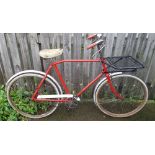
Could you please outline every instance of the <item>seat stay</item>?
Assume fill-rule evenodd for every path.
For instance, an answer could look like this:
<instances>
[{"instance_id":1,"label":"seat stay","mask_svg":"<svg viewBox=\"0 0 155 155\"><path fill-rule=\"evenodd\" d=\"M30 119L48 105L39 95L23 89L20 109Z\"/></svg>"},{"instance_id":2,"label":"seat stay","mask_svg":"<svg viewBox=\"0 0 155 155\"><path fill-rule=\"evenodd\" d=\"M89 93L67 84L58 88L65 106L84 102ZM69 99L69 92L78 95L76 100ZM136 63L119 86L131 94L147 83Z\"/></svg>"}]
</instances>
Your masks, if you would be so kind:
<instances>
[{"instance_id":1,"label":"seat stay","mask_svg":"<svg viewBox=\"0 0 155 155\"><path fill-rule=\"evenodd\" d=\"M62 75L59 70L57 66L57 64L53 64L53 66L58 77L60 81L62 86L64 89L66 94L69 94L70 93L68 88L62 76Z\"/></svg>"}]
</instances>

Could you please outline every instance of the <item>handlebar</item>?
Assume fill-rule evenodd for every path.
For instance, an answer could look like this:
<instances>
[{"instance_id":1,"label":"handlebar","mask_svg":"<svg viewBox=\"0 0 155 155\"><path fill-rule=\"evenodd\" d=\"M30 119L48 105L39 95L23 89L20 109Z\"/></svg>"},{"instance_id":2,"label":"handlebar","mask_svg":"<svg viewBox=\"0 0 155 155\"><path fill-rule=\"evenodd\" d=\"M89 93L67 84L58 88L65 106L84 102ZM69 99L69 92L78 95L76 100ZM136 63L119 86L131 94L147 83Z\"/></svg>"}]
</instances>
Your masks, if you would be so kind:
<instances>
[{"instance_id":1,"label":"handlebar","mask_svg":"<svg viewBox=\"0 0 155 155\"><path fill-rule=\"evenodd\" d=\"M104 41L101 39L97 41L96 42L91 44L87 46L87 50L93 48L94 46L102 44Z\"/></svg>"},{"instance_id":2,"label":"handlebar","mask_svg":"<svg viewBox=\"0 0 155 155\"><path fill-rule=\"evenodd\" d=\"M104 41L101 36L103 35L101 34L94 34L90 35L86 38L90 40L91 38L92 40L92 44L91 44L87 46L87 50L88 50L96 46L97 45L98 50L94 53L92 57L93 57L98 54L100 54L101 58L102 57L101 53L104 49L105 48L105 44L104 43L103 45Z\"/></svg>"},{"instance_id":3,"label":"handlebar","mask_svg":"<svg viewBox=\"0 0 155 155\"><path fill-rule=\"evenodd\" d=\"M87 50L92 48L97 45L96 42L87 46Z\"/></svg>"},{"instance_id":4,"label":"handlebar","mask_svg":"<svg viewBox=\"0 0 155 155\"><path fill-rule=\"evenodd\" d=\"M87 38L87 39L91 39L97 36L97 34L91 34L93 35L89 35Z\"/></svg>"},{"instance_id":5,"label":"handlebar","mask_svg":"<svg viewBox=\"0 0 155 155\"><path fill-rule=\"evenodd\" d=\"M102 34L93 34L91 35L90 35L86 38L90 40L91 38L92 40L92 44L88 45L87 48L87 49L91 49L92 48L98 44L101 44L103 41L102 39L102 42L101 41L100 43ZM99 41L99 39L100 39L100 40Z\"/></svg>"},{"instance_id":6,"label":"handlebar","mask_svg":"<svg viewBox=\"0 0 155 155\"><path fill-rule=\"evenodd\" d=\"M96 37L98 39L100 39L102 35L103 34L91 34L93 35L89 35L87 38L88 40L93 39Z\"/></svg>"}]
</instances>

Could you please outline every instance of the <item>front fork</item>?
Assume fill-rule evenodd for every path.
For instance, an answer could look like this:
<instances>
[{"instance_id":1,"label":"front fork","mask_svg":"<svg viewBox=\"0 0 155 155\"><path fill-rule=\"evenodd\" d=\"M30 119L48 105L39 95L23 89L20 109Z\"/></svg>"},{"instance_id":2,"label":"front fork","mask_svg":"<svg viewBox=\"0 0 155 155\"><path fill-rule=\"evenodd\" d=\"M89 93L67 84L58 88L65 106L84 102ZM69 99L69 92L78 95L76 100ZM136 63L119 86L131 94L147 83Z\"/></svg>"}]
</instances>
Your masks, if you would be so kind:
<instances>
[{"instance_id":1,"label":"front fork","mask_svg":"<svg viewBox=\"0 0 155 155\"><path fill-rule=\"evenodd\" d=\"M123 100L123 96L117 91L113 85L113 83L112 83L110 75L109 75L107 67L105 61L107 60L103 59L102 59L101 63L102 62L103 71L105 75L110 88L111 92L114 94L116 98Z\"/></svg>"}]
</instances>

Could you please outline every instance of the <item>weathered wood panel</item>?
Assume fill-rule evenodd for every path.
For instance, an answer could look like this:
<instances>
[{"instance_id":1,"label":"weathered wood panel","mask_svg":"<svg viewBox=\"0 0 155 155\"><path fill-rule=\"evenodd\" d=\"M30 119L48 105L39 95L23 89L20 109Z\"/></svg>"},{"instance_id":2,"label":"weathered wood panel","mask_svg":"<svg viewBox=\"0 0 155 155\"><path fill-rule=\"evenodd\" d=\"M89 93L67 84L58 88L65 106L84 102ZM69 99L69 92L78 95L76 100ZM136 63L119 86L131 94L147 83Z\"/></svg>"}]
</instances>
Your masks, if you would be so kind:
<instances>
[{"instance_id":1,"label":"weathered wood panel","mask_svg":"<svg viewBox=\"0 0 155 155\"><path fill-rule=\"evenodd\" d=\"M121 56L122 55L123 47L125 39L125 33L121 33L117 34L116 44L114 54L114 56Z\"/></svg>"},{"instance_id":2,"label":"weathered wood panel","mask_svg":"<svg viewBox=\"0 0 155 155\"><path fill-rule=\"evenodd\" d=\"M25 69L32 69L32 63L30 57L30 53L27 40L27 34L25 33L20 33L16 34L17 41L19 52L20 50L21 56L21 62L24 70Z\"/></svg>"},{"instance_id":3,"label":"weathered wood panel","mask_svg":"<svg viewBox=\"0 0 155 155\"><path fill-rule=\"evenodd\" d=\"M64 34L63 37L63 43L64 55L64 59L71 59L71 34ZM71 79L72 75L71 74L71 63L66 63L64 66L64 75L67 86L70 86L68 87L72 88L72 84Z\"/></svg>"},{"instance_id":4,"label":"weathered wood panel","mask_svg":"<svg viewBox=\"0 0 155 155\"><path fill-rule=\"evenodd\" d=\"M114 40L115 34L114 33L110 33L106 35L106 44L104 56L107 57L112 55L112 52Z\"/></svg>"},{"instance_id":5,"label":"weathered wood panel","mask_svg":"<svg viewBox=\"0 0 155 155\"><path fill-rule=\"evenodd\" d=\"M80 84L82 81L81 77L82 77L81 67L81 63L77 62L76 62L71 65L73 65L73 69L72 82L74 86L73 87L77 89L75 90L79 90L80 88ZM81 40L82 34L78 33L79 34L74 34L73 41L73 58L78 59L80 59L81 55ZM80 74L80 76L77 76L77 74Z\"/></svg>"},{"instance_id":6,"label":"weathered wood panel","mask_svg":"<svg viewBox=\"0 0 155 155\"><path fill-rule=\"evenodd\" d=\"M83 85L86 85L89 81L90 78L89 75L91 68L90 67L90 63L88 62L89 63L84 63L83 66ZM87 40L87 34L84 34L84 48L83 59L90 59L91 57L91 50L89 49L88 51L86 47L92 42L89 40Z\"/></svg>"},{"instance_id":7,"label":"weathered wood panel","mask_svg":"<svg viewBox=\"0 0 155 155\"><path fill-rule=\"evenodd\" d=\"M5 69L4 70L2 74L6 75L3 77L7 78L3 81L5 81L10 78L13 74L12 66L11 63L7 47L5 38L4 34L0 34L0 48L1 62L1 68ZM0 75L1 77L4 75Z\"/></svg>"},{"instance_id":8,"label":"weathered wood panel","mask_svg":"<svg viewBox=\"0 0 155 155\"><path fill-rule=\"evenodd\" d=\"M4 78L6 78L2 75L4 75L2 69L1 64L0 67L0 84L4 83ZM1 60L1 59L0 58L0 60Z\"/></svg>"},{"instance_id":9,"label":"weathered wood panel","mask_svg":"<svg viewBox=\"0 0 155 155\"><path fill-rule=\"evenodd\" d=\"M152 60L153 56L152 58L153 54L153 50L155 42L154 43L155 35L155 34L149 34L148 43L146 47L145 53L147 54L144 54L144 61L145 59L144 63L145 61L144 77L144 81L149 83L151 82L147 80L150 80L148 79L149 77L150 71L152 64L153 58ZM155 77L155 73L154 71L154 75Z\"/></svg>"},{"instance_id":10,"label":"weathered wood panel","mask_svg":"<svg viewBox=\"0 0 155 155\"><path fill-rule=\"evenodd\" d=\"M15 34L6 34L6 41L8 49L9 50L13 65L13 67L12 65L14 73L17 73L22 70L22 68L20 56L19 50L18 48Z\"/></svg>"},{"instance_id":11,"label":"weathered wood panel","mask_svg":"<svg viewBox=\"0 0 155 155\"><path fill-rule=\"evenodd\" d=\"M30 48L31 54L31 58L33 65L34 69L39 70L41 70L42 69L39 55L39 43L37 34L33 33L29 33L31 34L28 34L28 41Z\"/></svg>"},{"instance_id":12,"label":"weathered wood panel","mask_svg":"<svg viewBox=\"0 0 155 155\"><path fill-rule=\"evenodd\" d=\"M0 36L0 83L3 84L14 74L22 70L31 69L41 70L45 71L51 62L50 60L46 60L40 59L39 54L39 50L47 48L64 48L64 54L51 60L55 62L62 59L91 59L96 50L96 47L92 50L87 50L86 47L92 42L86 38L88 34L77 33L79 34L73 34L65 33L67 34L57 33L52 33L54 34L46 33L15 34L13 33L9 34L5 34L1 33ZM106 41L106 45L104 53L104 56L115 56L130 55L139 60L145 64L146 68L136 74L140 77L154 90L155 84L155 34L151 33L150 34L142 33L104 33L103 37ZM76 91L84 86L91 80L99 73L101 69L101 65L97 63L75 63L73 64L69 63L65 63L58 66L69 87L75 89ZM52 75L57 79L57 76L52 71ZM98 56L94 57L97 58Z\"/></svg>"}]
</instances>

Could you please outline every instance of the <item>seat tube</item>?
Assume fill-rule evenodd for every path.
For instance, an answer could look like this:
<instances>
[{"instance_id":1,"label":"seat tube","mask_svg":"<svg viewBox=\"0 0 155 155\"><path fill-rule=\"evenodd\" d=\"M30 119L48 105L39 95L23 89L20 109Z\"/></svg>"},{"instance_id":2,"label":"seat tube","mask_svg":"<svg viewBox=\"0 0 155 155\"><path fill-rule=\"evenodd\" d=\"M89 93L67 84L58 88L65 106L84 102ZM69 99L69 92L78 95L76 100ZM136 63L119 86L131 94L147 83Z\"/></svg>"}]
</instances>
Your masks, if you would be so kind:
<instances>
[{"instance_id":1,"label":"seat tube","mask_svg":"<svg viewBox=\"0 0 155 155\"><path fill-rule=\"evenodd\" d=\"M63 86L64 89L66 94L69 94L69 90L60 72L57 66L57 64L54 64L53 66L58 77L60 81L62 86Z\"/></svg>"},{"instance_id":2,"label":"seat tube","mask_svg":"<svg viewBox=\"0 0 155 155\"><path fill-rule=\"evenodd\" d=\"M31 98L33 100L35 100L37 96L38 92L46 78L47 78L47 76L52 68L51 64L49 67L50 68L48 68L46 73L44 77L40 82L37 87L34 93Z\"/></svg>"}]
</instances>

